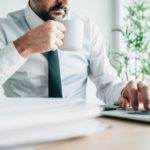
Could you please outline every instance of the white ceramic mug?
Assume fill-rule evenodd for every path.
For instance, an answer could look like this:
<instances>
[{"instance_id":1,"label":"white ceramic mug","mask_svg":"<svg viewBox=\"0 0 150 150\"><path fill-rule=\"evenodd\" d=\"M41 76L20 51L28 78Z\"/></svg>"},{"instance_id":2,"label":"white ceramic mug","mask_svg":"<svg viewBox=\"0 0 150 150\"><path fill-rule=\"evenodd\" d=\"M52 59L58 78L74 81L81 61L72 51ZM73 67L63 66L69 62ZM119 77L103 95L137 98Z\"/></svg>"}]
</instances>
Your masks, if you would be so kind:
<instances>
[{"instance_id":1,"label":"white ceramic mug","mask_svg":"<svg viewBox=\"0 0 150 150\"><path fill-rule=\"evenodd\" d=\"M75 20L63 20L62 22L66 27L65 38L64 36L63 42L63 46L59 49L66 51L74 51L81 50L83 49L83 45L84 31L84 24L82 20L78 19L73 19Z\"/></svg>"}]
</instances>

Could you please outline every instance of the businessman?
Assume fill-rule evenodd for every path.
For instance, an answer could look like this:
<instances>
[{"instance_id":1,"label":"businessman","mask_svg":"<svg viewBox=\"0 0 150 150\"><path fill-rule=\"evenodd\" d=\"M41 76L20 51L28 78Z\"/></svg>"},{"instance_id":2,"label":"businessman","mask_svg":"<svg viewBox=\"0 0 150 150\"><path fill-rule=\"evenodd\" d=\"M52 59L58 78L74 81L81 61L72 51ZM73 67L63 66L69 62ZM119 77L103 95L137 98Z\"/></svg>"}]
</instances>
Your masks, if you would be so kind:
<instances>
[{"instance_id":1,"label":"businessman","mask_svg":"<svg viewBox=\"0 0 150 150\"><path fill-rule=\"evenodd\" d=\"M97 88L97 97L103 100L107 104L117 104L124 108L131 106L134 110L138 110L139 104L143 102L144 109L148 111L149 110L150 96L150 88L141 82L132 81L126 84L121 82L116 75L110 64L106 53L107 49L105 41L95 24L92 21L85 17L80 17L84 23L84 38L83 49L82 51L78 50L73 52L62 51L60 47L63 43L63 39L65 34L66 28L61 22L62 19L69 19L71 20L76 19L77 15L69 11L69 7L71 3L71 0L30 0L25 10L21 10L8 14L8 16L0 20L0 85L3 89L4 93L7 97L53 97L76 98L86 98L86 86L88 77L94 82Z\"/></svg>"}]
</instances>

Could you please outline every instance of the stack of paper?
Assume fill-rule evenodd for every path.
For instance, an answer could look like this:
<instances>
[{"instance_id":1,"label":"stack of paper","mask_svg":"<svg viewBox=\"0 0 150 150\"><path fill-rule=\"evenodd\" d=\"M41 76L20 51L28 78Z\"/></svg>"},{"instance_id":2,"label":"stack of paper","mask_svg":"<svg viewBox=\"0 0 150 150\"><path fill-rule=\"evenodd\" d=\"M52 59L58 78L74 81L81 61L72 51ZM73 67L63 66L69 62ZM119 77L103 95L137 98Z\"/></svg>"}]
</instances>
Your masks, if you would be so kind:
<instances>
[{"instance_id":1,"label":"stack of paper","mask_svg":"<svg viewBox=\"0 0 150 150\"><path fill-rule=\"evenodd\" d=\"M0 149L2 148L25 144L34 144L46 142L50 142L58 140L76 137L85 135L94 132L98 130L104 130L105 126L94 120L91 120L91 118L94 118L100 115L101 111L99 107L95 104L89 104L85 102L86 101L81 99L79 100L60 99L30 98L7 98L0 101Z\"/></svg>"}]
</instances>

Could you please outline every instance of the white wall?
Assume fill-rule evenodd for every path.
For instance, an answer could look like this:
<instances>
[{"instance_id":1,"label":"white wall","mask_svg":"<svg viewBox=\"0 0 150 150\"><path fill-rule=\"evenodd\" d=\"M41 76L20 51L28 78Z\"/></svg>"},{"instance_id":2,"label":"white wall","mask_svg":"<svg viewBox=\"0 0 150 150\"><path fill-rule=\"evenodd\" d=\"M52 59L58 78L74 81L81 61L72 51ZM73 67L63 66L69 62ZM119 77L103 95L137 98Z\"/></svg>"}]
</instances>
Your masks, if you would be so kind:
<instances>
[{"instance_id":1,"label":"white wall","mask_svg":"<svg viewBox=\"0 0 150 150\"><path fill-rule=\"evenodd\" d=\"M5 15L9 12L23 8L24 8L27 2L27 0L0 0L0 17L2 17L7 16Z\"/></svg>"},{"instance_id":2,"label":"white wall","mask_svg":"<svg viewBox=\"0 0 150 150\"><path fill-rule=\"evenodd\" d=\"M72 0L72 9L79 13L80 15L80 13L90 17L93 20L97 23L101 31L110 44L111 48L114 48L115 39L111 33L111 31L115 24L115 6L116 0Z\"/></svg>"}]
</instances>

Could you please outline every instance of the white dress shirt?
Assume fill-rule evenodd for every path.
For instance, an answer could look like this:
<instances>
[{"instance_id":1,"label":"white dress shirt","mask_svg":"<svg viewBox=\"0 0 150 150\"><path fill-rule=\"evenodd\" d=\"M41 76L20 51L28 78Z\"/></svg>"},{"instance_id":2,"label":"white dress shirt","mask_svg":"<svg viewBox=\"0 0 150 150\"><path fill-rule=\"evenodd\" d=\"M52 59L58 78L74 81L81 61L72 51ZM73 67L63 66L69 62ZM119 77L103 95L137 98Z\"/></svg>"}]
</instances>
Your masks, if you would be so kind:
<instances>
[{"instance_id":1,"label":"white dress shirt","mask_svg":"<svg viewBox=\"0 0 150 150\"><path fill-rule=\"evenodd\" d=\"M26 59L21 56L13 45L13 41L20 37L28 31L34 28L43 23L43 22L32 10L28 5L25 10L18 11L8 14L6 18L0 19L0 85L3 89L5 96L10 97L48 97L48 64L47 60L43 54L34 54ZM63 95L64 98L86 98L86 92L87 78L89 77L95 84L97 88L97 97L104 100L105 103L109 104L113 104L119 97L124 84L117 78L116 74L112 68L107 57L106 51L107 51L106 43L98 29L92 21L85 17L78 16L73 13L69 13L65 19L75 19L76 17L80 17L84 23L84 38L83 51L79 50L70 52L66 51L58 50L60 65L61 79L62 83Z\"/></svg>"}]
</instances>

